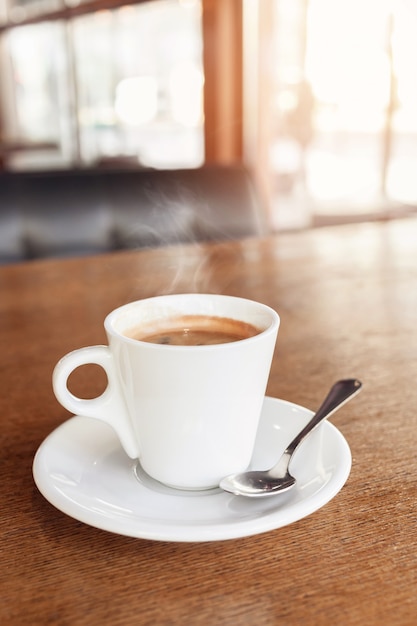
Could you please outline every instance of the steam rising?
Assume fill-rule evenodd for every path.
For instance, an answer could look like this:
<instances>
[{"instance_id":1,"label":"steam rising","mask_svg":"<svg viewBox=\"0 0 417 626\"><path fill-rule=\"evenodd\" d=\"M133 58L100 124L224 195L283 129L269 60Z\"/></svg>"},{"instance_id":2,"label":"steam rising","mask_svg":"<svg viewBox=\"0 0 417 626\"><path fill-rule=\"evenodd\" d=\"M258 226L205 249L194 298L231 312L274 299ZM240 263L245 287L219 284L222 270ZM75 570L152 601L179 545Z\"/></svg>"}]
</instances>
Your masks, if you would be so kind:
<instances>
[{"instance_id":1,"label":"steam rising","mask_svg":"<svg viewBox=\"0 0 417 626\"><path fill-rule=\"evenodd\" d=\"M240 246L224 249L214 249L205 243L213 241L237 240L246 236L262 234L261 222L252 205L249 210L243 206L226 206L213 202L213 197L209 201L184 185L178 184L167 193L162 189L146 188L146 201L147 209L140 221L130 220L128 231L124 231L123 244L131 248L159 248L166 245L171 247L160 251L156 250L152 258L153 273L156 258L160 260L160 282L148 285L146 268L142 263L139 267L141 285L153 294L167 294L181 291L221 293L227 287L228 279L221 267L225 264L225 255L241 256ZM195 244L191 248L180 244ZM132 229L132 223L136 224Z\"/></svg>"}]
</instances>

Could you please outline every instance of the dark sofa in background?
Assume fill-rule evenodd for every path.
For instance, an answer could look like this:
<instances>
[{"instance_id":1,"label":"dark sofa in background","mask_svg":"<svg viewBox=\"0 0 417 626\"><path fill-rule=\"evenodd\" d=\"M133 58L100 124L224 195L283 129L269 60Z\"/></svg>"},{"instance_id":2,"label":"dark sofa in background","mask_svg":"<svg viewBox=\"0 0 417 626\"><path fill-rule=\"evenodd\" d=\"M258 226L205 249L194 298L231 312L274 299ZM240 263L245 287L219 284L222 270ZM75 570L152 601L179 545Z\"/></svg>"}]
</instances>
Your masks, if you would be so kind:
<instances>
[{"instance_id":1,"label":"dark sofa in background","mask_svg":"<svg viewBox=\"0 0 417 626\"><path fill-rule=\"evenodd\" d=\"M0 263L8 263L46 257L91 254L114 250L210 240L235 239L263 233L267 230L265 214L249 172L243 167L228 167L215 166L189 170L99 169L66 170L51 172L0 172Z\"/></svg>"}]
</instances>

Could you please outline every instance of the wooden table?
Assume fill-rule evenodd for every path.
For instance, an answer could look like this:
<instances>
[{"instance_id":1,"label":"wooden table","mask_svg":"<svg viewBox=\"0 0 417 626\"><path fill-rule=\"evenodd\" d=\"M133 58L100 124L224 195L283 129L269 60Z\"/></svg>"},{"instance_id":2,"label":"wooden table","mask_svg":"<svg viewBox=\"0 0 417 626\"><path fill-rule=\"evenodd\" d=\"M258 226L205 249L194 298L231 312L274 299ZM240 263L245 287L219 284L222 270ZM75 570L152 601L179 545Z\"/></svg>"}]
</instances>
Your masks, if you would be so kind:
<instances>
[{"instance_id":1,"label":"wooden table","mask_svg":"<svg viewBox=\"0 0 417 626\"><path fill-rule=\"evenodd\" d=\"M408 219L397 222L338 227L276 236L262 240L138 251L91 258L37 262L0 268L1 421L1 527L2 547L0 620L3 625L48 624L71 626L82 624L199 625L392 625L414 624L417 617L417 558L416 519L417 463L417 220ZM195 543L165 543L120 536L82 524L55 509L38 492L30 472L34 453L47 435L70 416L54 399L50 381L54 363L71 348L106 342L102 322L109 310L129 301L166 292L205 291L243 296L267 303L280 313L282 322L267 393L315 409L333 380L354 375L365 383L361 394L331 419L350 444L354 463L347 484L334 499L315 513L289 526L259 535L219 542ZM79 393L98 393L104 382L95 370L72 381Z\"/></svg>"}]
</instances>

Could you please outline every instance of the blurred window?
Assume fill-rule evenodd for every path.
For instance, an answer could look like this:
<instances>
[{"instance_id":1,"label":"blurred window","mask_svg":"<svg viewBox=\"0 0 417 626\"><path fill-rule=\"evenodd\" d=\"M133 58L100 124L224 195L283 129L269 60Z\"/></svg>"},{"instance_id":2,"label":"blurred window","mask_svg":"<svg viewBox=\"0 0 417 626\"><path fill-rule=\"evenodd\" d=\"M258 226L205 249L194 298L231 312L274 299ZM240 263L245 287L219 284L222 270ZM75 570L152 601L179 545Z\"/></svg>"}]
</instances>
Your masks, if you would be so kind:
<instances>
[{"instance_id":1,"label":"blurred window","mask_svg":"<svg viewBox=\"0 0 417 626\"><path fill-rule=\"evenodd\" d=\"M18 145L7 157L7 165L14 168L41 167L59 167L100 163L136 163L157 168L196 167L202 164L204 157L202 30L200 0L156 0L147 2L84 14L10 28L3 33L0 39L2 88L0 92L0 105L3 112L3 142ZM59 9L60 0L9 0L9 17L27 19L43 10Z\"/></svg>"},{"instance_id":2,"label":"blurred window","mask_svg":"<svg viewBox=\"0 0 417 626\"><path fill-rule=\"evenodd\" d=\"M251 127L249 132L258 134L257 143L262 172L267 172L267 185L273 218L278 227L290 227L350 220L368 216L396 214L417 203L417 179L414 173L417 168L417 85L414 62L417 52L417 3L413 0L264 0L256 3L246 0L245 8L251 19L246 18L246 39L256 53L246 57L246 78L252 86L255 82L260 86L254 104L254 89L246 89L247 108L258 110L258 128ZM252 147L257 144L253 137L248 143ZM254 41L254 23L258 26Z\"/></svg>"}]
</instances>

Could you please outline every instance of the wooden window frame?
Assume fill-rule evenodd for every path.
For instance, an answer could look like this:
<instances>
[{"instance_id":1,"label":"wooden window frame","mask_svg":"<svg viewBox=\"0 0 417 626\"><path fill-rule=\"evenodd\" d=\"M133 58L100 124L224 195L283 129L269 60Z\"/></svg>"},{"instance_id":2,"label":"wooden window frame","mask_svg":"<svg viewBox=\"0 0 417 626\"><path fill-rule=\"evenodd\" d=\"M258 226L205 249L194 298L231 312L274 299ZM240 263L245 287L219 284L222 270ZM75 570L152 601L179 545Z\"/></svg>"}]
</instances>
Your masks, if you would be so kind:
<instances>
[{"instance_id":1,"label":"wooden window frame","mask_svg":"<svg viewBox=\"0 0 417 626\"><path fill-rule=\"evenodd\" d=\"M243 161L243 12L241 0L203 0L203 31L204 53L203 59L205 78L204 101L205 125L205 154L206 162L229 163Z\"/></svg>"}]
</instances>

